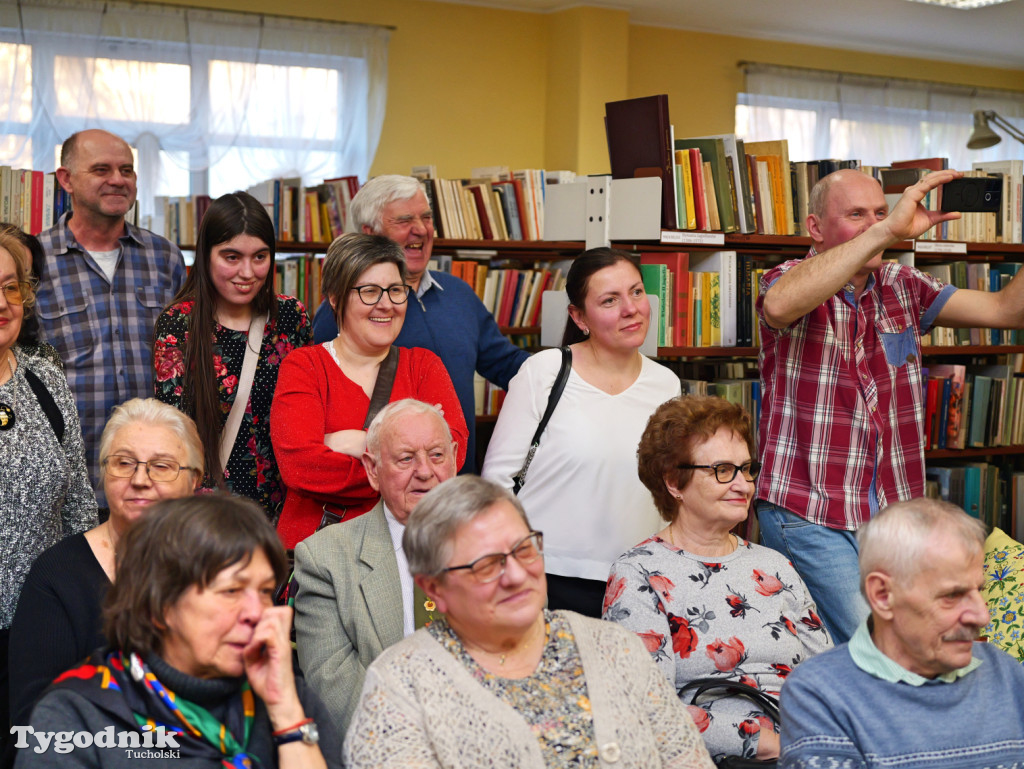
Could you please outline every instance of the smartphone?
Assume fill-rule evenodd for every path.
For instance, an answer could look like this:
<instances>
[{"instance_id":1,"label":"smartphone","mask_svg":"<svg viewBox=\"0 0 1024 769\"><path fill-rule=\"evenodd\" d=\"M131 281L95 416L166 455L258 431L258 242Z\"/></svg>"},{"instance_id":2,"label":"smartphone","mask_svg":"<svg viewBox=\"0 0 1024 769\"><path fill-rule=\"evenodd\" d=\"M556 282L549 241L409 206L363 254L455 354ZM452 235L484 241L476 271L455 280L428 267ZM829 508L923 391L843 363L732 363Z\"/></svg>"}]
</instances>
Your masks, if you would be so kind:
<instances>
[{"instance_id":1,"label":"smartphone","mask_svg":"<svg viewBox=\"0 0 1024 769\"><path fill-rule=\"evenodd\" d=\"M996 177L954 179L941 186L941 212L999 212L1001 204L1002 180Z\"/></svg>"}]
</instances>

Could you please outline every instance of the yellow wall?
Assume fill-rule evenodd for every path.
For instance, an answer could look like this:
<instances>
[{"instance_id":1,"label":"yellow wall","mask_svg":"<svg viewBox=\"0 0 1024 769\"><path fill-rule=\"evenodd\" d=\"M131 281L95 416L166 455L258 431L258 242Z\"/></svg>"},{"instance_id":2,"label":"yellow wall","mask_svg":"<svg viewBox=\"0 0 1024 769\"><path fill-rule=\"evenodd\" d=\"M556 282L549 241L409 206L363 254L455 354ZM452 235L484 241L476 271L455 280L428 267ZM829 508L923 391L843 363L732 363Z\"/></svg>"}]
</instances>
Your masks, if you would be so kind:
<instances>
[{"instance_id":1,"label":"yellow wall","mask_svg":"<svg viewBox=\"0 0 1024 769\"><path fill-rule=\"evenodd\" d=\"M668 92L671 114L678 135L731 132L736 94L743 86L737 63L742 60L889 76L897 72L913 78L1024 91L1024 70L997 69L660 28L629 25L627 12L580 7L545 15L420 0L306 0L283 7L278 0L177 0L195 6L299 15L314 18L395 26L389 53L389 86L385 126L371 173L408 173L412 165L433 163L442 176L466 176L474 165L567 168L584 174L608 171L602 119L604 101Z\"/></svg>"}]
</instances>

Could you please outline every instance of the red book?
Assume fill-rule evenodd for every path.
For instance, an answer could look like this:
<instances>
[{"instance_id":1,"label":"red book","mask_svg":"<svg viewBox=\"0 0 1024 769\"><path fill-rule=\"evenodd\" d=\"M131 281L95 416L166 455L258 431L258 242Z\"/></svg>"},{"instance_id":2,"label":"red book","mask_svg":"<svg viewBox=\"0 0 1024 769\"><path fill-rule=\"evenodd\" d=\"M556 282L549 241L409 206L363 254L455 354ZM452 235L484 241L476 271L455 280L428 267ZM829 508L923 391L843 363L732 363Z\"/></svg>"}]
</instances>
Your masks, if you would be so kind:
<instances>
[{"instance_id":1,"label":"red book","mask_svg":"<svg viewBox=\"0 0 1024 769\"><path fill-rule=\"evenodd\" d=\"M32 171L31 203L30 220L30 234L37 235L42 231L43 203L44 181L44 173L41 171Z\"/></svg>"},{"instance_id":2,"label":"red book","mask_svg":"<svg viewBox=\"0 0 1024 769\"><path fill-rule=\"evenodd\" d=\"M930 377L927 386L925 421L925 446L929 448L935 448L937 444L938 415L939 417L938 399L942 384L942 380L938 378Z\"/></svg>"},{"instance_id":3,"label":"red book","mask_svg":"<svg viewBox=\"0 0 1024 769\"><path fill-rule=\"evenodd\" d=\"M484 240L491 240L495 239L489 215L488 209L483 200L483 192L480 185L469 185L465 188L468 189L472 195L480 224L482 235Z\"/></svg>"},{"instance_id":4,"label":"red book","mask_svg":"<svg viewBox=\"0 0 1024 769\"><path fill-rule=\"evenodd\" d=\"M498 318L498 325L506 327L509 326L509 321L516 294L518 283L518 270L506 270L504 276L505 280Z\"/></svg>"},{"instance_id":5,"label":"red book","mask_svg":"<svg viewBox=\"0 0 1024 769\"><path fill-rule=\"evenodd\" d=\"M673 275L673 284L675 288L674 305L672 309L675 319L673 338L671 344L676 347L686 347L690 336L689 322L689 296L690 288L689 255L685 252L673 252L669 253L641 253L641 264L664 264Z\"/></svg>"},{"instance_id":6,"label":"red book","mask_svg":"<svg viewBox=\"0 0 1024 769\"><path fill-rule=\"evenodd\" d=\"M704 182L702 157L699 149L693 148L688 150L690 162L690 169L693 187L693 193L696 218L696 230L707 231L709 227L708 209Z\"/></svg>"}]
</instances>

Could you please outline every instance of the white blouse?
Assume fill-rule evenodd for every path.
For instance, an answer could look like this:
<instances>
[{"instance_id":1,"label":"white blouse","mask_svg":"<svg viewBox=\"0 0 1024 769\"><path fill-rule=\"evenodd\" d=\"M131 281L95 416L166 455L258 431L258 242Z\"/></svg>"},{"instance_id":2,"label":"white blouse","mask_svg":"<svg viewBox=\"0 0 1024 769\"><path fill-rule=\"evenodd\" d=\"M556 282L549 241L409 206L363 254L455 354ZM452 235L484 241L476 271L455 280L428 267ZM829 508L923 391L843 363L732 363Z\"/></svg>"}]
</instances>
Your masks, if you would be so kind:
<instances>
[{"instance_id":1,"label":"white blouse","mask_svg":"<svg viewBox=\"0 0 1024 769\"><path fill-rule=\"evenodd\" d=\"M649 417L660 404L681 394L680 381L672 371L645 357L637 380L624 391L613 396L588 383L572 370L564 391L545 430L519 496L534 529L543 531L546 572L558 575L606 581L612 562L628 549L664 527L649 492L638 479L636 451ZM512 380L485 457L482 476L512 489L512 476L520 470L562 360L559 349L550 349L531 356Z\"/></svg>"}]
</instances>

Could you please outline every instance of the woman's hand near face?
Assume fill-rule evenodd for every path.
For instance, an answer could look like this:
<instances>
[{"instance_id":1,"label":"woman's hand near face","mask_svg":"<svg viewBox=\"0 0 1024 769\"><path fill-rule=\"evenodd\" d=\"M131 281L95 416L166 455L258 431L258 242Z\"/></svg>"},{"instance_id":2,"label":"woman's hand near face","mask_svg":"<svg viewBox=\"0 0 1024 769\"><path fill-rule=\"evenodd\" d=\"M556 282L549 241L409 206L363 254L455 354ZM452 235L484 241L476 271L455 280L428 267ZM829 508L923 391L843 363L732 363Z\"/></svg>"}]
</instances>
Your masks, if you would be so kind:
<instances>
[{"instance_id":1,"label":"woman's hand near face","mask_svg":"<svg viewBox=\"0 0 1024 769\"><path fill-rule=\"evenodd\" d=\"M360 459L365 450L366 442L366 430L348 429L325 434L324 442L327 447L338 453L342 453Z\"/></svg>"},{"instance_id":2,"label":"woman's hand near face","mask_svg":"<svg viewBox=\"0 0 1024 769\"><path fill-rule=\"evenodd\" d=\"M284 606L273 606L265 609L257 624L251 639L243 652L246 675L253 691L265 704L275 729L284 728L303 719L303 710L297 694L292 666L292 654L290 636L292 608Z\"/></svg>"}]
</instances>

